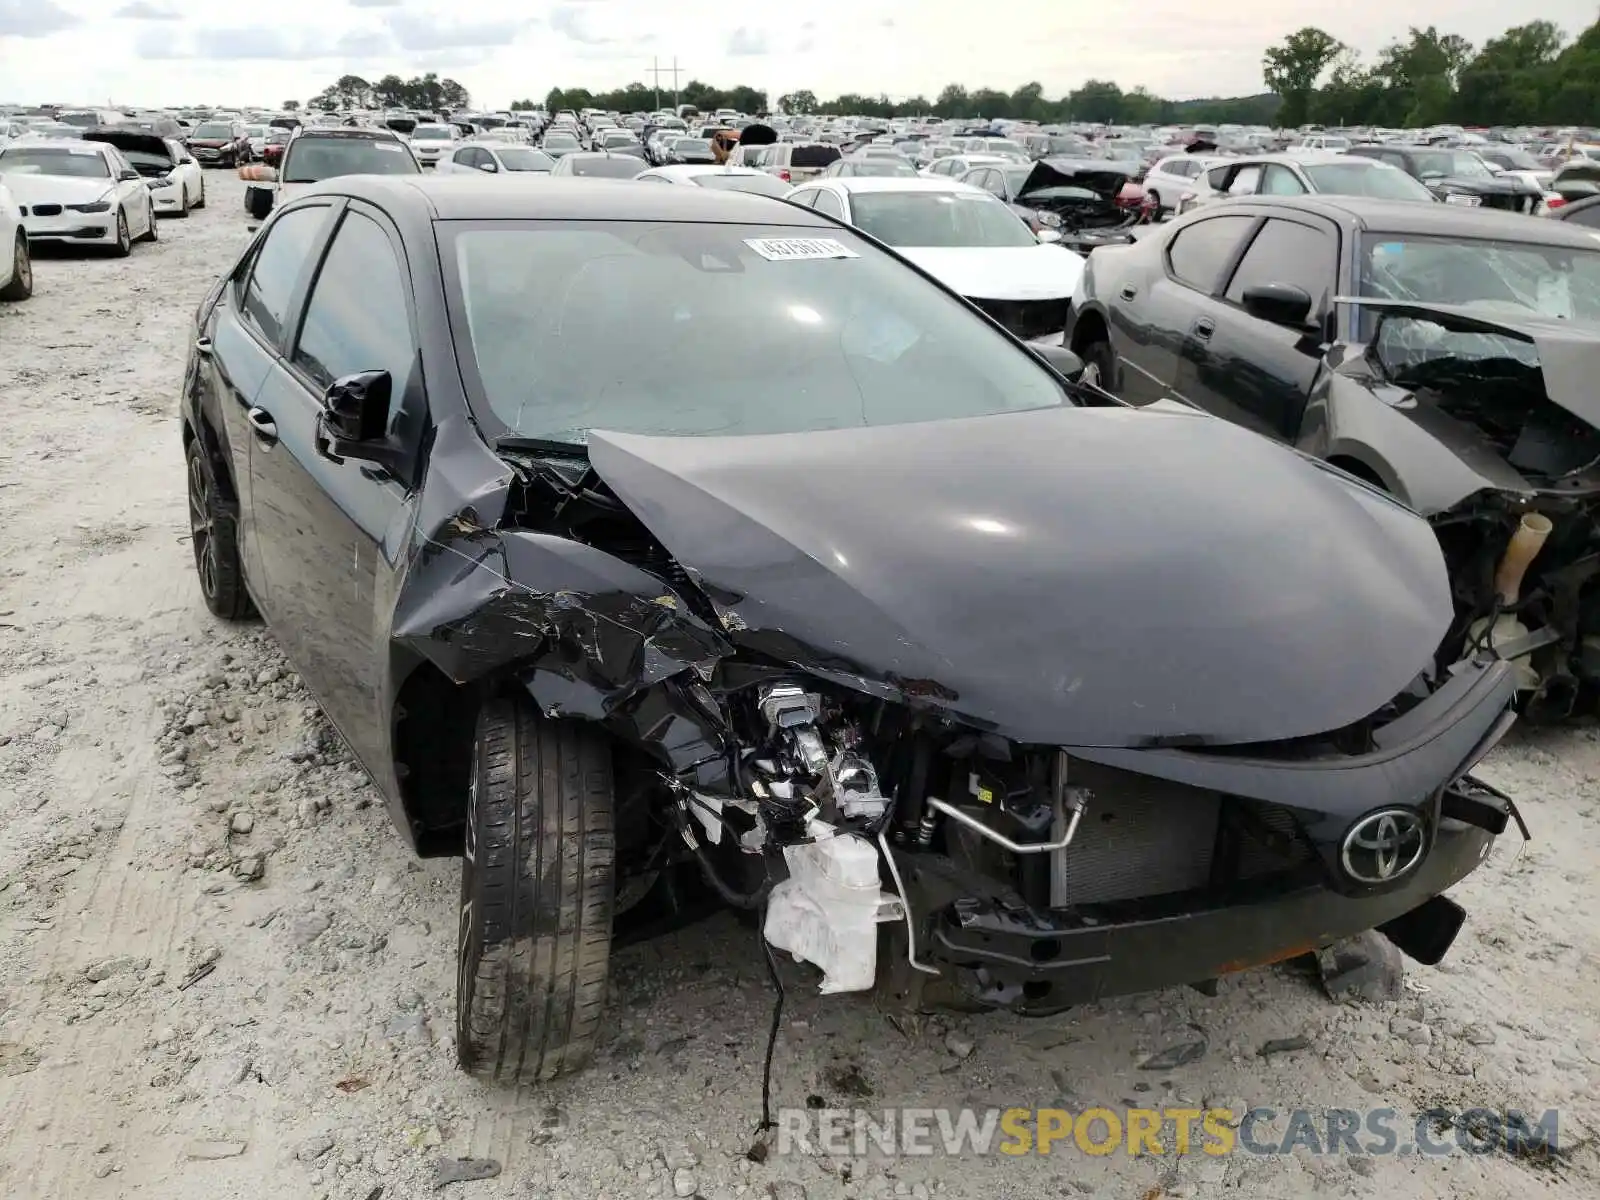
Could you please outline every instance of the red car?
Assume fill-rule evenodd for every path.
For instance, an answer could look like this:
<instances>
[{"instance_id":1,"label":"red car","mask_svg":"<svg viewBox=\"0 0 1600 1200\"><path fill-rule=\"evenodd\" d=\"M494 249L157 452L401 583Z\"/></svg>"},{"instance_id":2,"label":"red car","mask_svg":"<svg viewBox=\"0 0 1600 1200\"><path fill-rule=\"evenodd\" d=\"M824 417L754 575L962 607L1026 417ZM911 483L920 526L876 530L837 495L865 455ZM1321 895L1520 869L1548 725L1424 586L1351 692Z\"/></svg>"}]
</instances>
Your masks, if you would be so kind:
<instances>
[{"instance_id":1,"label":"red car","mask_svg":"<svg viewBox=\"0 0 1600 1200\"><path fill-rule=\"evenodd\" d=\"M241 122L225 121L205 121L196 126L185 140L185 144L201 166L222 166L235 167L250 162L252 157L247 129Z\"/></svg>"},{"instance_id":2,"label":"red car","mask_svg":"<svg viewBox=\"0 0 1600 1200\"><path fill-rule=\"evenodd\" d=\"M268 165L279 165L293 130L275 127L268 130L262 153L262 161Z\"/></svg>"}]
</instances>

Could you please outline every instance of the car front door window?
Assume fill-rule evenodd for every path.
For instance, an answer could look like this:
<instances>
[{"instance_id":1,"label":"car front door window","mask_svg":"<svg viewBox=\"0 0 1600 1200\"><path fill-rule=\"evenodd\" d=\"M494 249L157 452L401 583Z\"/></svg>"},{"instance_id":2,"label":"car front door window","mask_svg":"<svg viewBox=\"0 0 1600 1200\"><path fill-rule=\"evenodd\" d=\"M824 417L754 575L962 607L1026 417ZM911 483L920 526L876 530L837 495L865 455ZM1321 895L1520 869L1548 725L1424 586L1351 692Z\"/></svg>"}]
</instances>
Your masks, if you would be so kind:
<instances>
[{"instance_id":1,"label":"car front door window","mask_svg":"<svg viewBox=\"0 0 1600 1200\"><path fill-rule=\"evenodd\" d=\"M1261 167L1252 164L1240 168L1233 178L1228 188L1228 195L1235 196L1254 194L1261 177Z\"/></svg>"},{"instance_id":2,"label":"car front door window","mask_svg":"<svg viewBox=\"0 0 1600 1200\"><path fill-rule=\"evenodd\" d=\"M1287 284L1304 290L1312 299L1311 319L1315 320L1325 308L1333 286L1336 267L1336 247L1331 237L1320 229L1284 219L1270 219L1261 228L1240 261L1224 295L1230 303L1241 304L1247 288L1268 284Z\"/></svg>"},{"instance_id":3,"label":"car front door window","mask_svg":"<svg viewBox=\"0 0 1600 1200\"><path fill-rule=\"evenodd\" d=\"M1272 163L1266 169L1263 182L1262 194L1271 195L1303 195L1307 190L1294 173L1287 167Z\"/></svg>"},{"instance_id":4,"label":"car front door window","mask_svg":"<svg viewBox=\"0 0 1600 1200\"><path fill-rule=\"evenodd\" d=\"M1213 291L1256 218L1245 214L1226 214L1195 222L1178 230L1168 248L1168 260L1173 276L1188 286L1207 294Z\"/></svg>"},{"instance_id":5,"label":"car front door window","mask_svg":"<svg viewBox=\"0 0 1600 1200\"><path fill-rule=\"evenodd\" d=\"M843 205L831 192L819 191L816 197L813 207L818 211L842 221L844 217Z\"/></svg>"},{"instance_id":6,"label":"car front door window","mask_svg":"<svg viewBox=\"0 0 1600 1200\"><path fill-rule=\"evenodd\" d=\"M307 258L320 233L329 211L328 206L318 205L284 213L265 234L263 244L256 254L243 290L241 308L244 319L270 343L279 343L295 288L307 264Z\"/></svg>"},{"instance_id":7,"label":"car front door window","mask_svg":"<svg viewBox=\"0 0 1600 1200\"><path fill-rule=\"evenodd\" d=\"M391 418L410 380L418 356L406 299L409 288L393 247L382 227L365 215L353 211L346 214L335 235L310 294L303 325L291 360L322 390L339 378L368 371L387 371L391 377Z\"/></svg>"}]
</instances>

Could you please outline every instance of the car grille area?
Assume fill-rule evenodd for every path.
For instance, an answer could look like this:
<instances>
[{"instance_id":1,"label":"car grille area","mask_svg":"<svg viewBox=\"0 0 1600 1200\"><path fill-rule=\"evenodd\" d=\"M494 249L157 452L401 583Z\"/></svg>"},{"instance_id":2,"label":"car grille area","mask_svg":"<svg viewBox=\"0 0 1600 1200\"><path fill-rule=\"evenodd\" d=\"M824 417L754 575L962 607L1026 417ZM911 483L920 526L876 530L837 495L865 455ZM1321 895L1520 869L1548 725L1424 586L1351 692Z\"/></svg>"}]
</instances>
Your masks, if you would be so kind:
<instances>
[{"instance_id":1,"label":"car grille area","mask_svg":"<svg viewBox=\"0 0 1600 1200\"><path fill-rule=\"evenodd\" d=\"M1064 332L1071 297L1040 300L995 300L970 297L971 302L1018 337L1026 340Z\"/></svg>"},{"instance_id":2,"label":"car grille area","mask_svg":"<svg viewBox=\"0 0 1600 1200\"><path fill-rule=\"evenodd\" d=\"M61 214L62 208L61 204L48 203L46 204L37 204L32 207L31 211L33 215L42 217L57 216Z\"/></svg>"}]
</instances>

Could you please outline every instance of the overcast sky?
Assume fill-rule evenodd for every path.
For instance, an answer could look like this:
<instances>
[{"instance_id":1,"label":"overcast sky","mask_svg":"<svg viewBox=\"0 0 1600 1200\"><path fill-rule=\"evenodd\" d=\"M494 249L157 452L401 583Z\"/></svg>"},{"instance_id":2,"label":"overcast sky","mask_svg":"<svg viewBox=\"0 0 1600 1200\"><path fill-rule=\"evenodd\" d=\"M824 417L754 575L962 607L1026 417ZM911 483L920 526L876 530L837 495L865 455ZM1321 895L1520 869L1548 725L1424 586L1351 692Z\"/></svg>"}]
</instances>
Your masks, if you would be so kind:
<instances>
[{"instance_id":1,"label":"overcast sky","mask_svg":"<svg viewBox=\"0 0 1600 1200\"><path fill-rule=\"evenodd\" d=\"M933 96L949 81L1008 90L1035 79L1054 97L1096 77L1178 98L1260 91L1262 50L1312 18L1369 57L1410 24L1435 24L1479 44L1511 24L1543 16L1574 33L1596 18L1595 0L1552 0L1517 17L1505 6L1417 0L1408 8L1376 0L1345 0L1317 19L1314 9L1273 0L1139 0L1118 4L1019 3L999 11L965 0L925 0L913 6L886 0L814 0L803 6L745 6L720 0L558 0L554 3L487 0L451 5L439 0L274 0L269 4L198 0L0 0L0 102L271 105L308 97L342 74L411 76L431 69L462 82L483 107L502 107L523 96L541 98L552 85L609 88L648 79L653 57L669 68L674 55L687 78L723 86L744 83L778 93L806 86L825 98L847 91Z\"/></svg>"}]
</instances>

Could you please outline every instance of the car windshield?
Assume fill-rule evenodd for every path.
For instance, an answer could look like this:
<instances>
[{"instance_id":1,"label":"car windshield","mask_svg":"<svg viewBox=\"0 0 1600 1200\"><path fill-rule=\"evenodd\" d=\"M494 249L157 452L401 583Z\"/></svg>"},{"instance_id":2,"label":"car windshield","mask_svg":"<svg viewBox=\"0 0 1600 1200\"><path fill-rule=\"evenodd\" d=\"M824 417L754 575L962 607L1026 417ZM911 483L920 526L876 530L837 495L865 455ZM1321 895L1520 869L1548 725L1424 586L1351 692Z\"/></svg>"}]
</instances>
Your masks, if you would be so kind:
<instances>
[{"instance_id":1,"label":"car windshield","mask_svg":"<svg viewBox=\"0 0 1600 1200\"><path fill-rule=\"evenodd\" d=\"M714 172L693 176L693 184L715 190L728 190L746 192L776 197L785 197L793 186L774 175L763 172L748 174L723 174Z\"/></svg>"},{"instance_id":2,"label":"car windshield","mask_svg":"<svg viewBox=\"0 0 1600 1200\"><path fill-rule=\"evenodd\" d=\"M366 138L303 137L292 142L287 150L282 180L287 183L310 183L341 176L361 174L420 174L420 168L401 142Z\"/></svg>"},{"instance_id":3,"label":"car windshield","mask_svg":"<svg viewBox=\"0 0 1600 1200\"><path fill-rule=\"evenodd\" d=\"M232 127L225 123L210 122L201 124L191 133L191 137L206 139L227 139L232 137Z\"/></svg>"},{"instance_id":4,"label":"car windshield","mask_svg":"<svg viewBox=\"0 0 1600 1200\"><path fill-rule=\"evenodd\" d=\"M66 176L84 178L110 178L110 170L104 157L96 149L30 148L14 145L0 152L0 174L9 173Z\"/></svg>"},{"instance_id":5,"label":"car windshield","mask_svg":"<svg viewBox=\"0 0 1600 1200\"><path fill-rule=\"evenodd\" d=\"M687 223L539 222L450 223L442 227L454 326L469 384L503 430L522 436L583 444L591 429L682 436L771 434L967 417L1060 406L1067 395L1047 371L953 297L846 230Z\"/></svg>"},{"instance_id":6,"label":"car windshield","mask_svg":"<svg viewBox=\"0 0 1600 1200\"><path fill-rule=\"evenodd\" d=\"M411 137L415 140L449 140L453 134L453 129L447 126L431 125L419 125L413 130Z\"/></svg>"},{"instance_id":7,"label":"car windshield","mask_svg":"<svg viewBox=\"0 0 1600 1200\"><path fill-rule=\"evenodd\" d=\"M1514 149L1498 148L1487 153L1486 158L1508 170L1529 171L1537 171L1543 169L1537 159L1522 149Z\"/></svg>"},{"instance_id":8,"label":"car windshield","mask_svg":"<svg viewBox=\"0 0 1600 1200\"><path fill-rule=\"evenodd\" d=\"M553 148L566 148L579 146L578 140L574 135L564 132L554 131L546 135L544 142L546 146Z\"/></svg>"},{"instance_id":9,"label":"car windshield","mask_svg":"<svg viewBox=\"0 0 1600 1200\"><path fill-rule=\"evenodd\" d=\"M262 125L245 126L245 134L250 137L255 138L264 138L267 134L267 127Z\"/></svg>"},{"instance_id":10,"label":"car windshield","mask_svg":"<svg viewBox=\"0 0 1600 1200\"><path fill-rule=\"evenodd\" d=\"M496 152L502 165L506 170L516 172L550 172L554 165L554 160L549 156L537 150L518 147L497 148Z\"/></svg>"},{"instance_id":11,"label":"car windshield","mask_svg":"<svg viewBox=\"0 0 1600 1200\"><path fill-rule=\"evenodd\" d=\"M644 168L640 160L631 156L596 156L575 157L565 160L570 164L566 169L576 176L631 179L639 174Z\"/></svg>"},{"instance_id":12,"label":"car windshield","mask_svg":"<svg viewBox=\"0 0 1600 1200\"><path fill-rule=\"evenodd\" d=\"M1434 202L1434 197L1425 186L1401 170L1351 159L1339 163L1303 165L1301 168L1318 193L1338 195L1363 196L1374 198Z\"/></svg>"},{"instance_id":13,"label":"car windshield","mask_svg":"<svg viewBox=\"0 0 1600 1200\"><path fill-rule=\"evenodd\" d=\"M1600 321L1600 245L1593 250L1477 239L1450 239L1368 234L1362 243L1359 295L1481 308L1491 317L1496 308L1528 311L1562 319ZM1420 347L1415 354L1431 353L1430 329L1443 336L1443 329L1425 320L1406 335ZM1470 339L1506 340L1495 335L1452 333L1434 340L1448 348L1477 346ZM1362 312L1363 340L1370 337L1375 318L1371 310Z\"/></svg>"},{"instance_id":14,"label":"car windshield","mask_svg":"<svg viewBox=\"0 0 1600 1200\"><path fill-rule=\"evenodd\" d=\"M908 163L898 159L872 158L839 163L830 168L830 173L837 168L837 174L842 176L867 177L916 177L917 171Z\"/></svg>"},{"instance_id":15,"label":"car windshield","mask_svg":"<svg viewBox=\"0 0 1600 1200\"><path fill-rule=\"evenodd\" d=\"M672 146L673 152L679 154L689 154L712 155L713 151L710 141L705 139L681 138L673 141Z\"/></svg>"},{"instance_id":16,"label":"car windshield","mask_svg":"<svg viewBox=\"0 0 1600 1200\"><path fill-rule=\"evenodd\" d=\"M1417 173L1422 178L1464 177L1479 178L1489 178L1493 175L1475 154L1463 151L1431 150L1414 152L1413 156Z\"/></svg>"},{"instance_id":17,"label":"car windshield","mask_svg":"<svg viewBox=\"0 0 1600 1200\"><path fill-rule=\"evenodd\" d=\"M100 125L101 121L98 114L93 112L61 113L57 120L63 124L81 128L90 128Z\"/></svg>"},{"instance_id":18,"label":"car windshield","mask_svg":"<svg viewBox=\"0 0 1600 1200\"><path fill-rule=\"evenodd\" d=\"M895 247L974 247L1003 248L1033 246L1039 244L1024 223L1002 202L985 193L924 191L855 193L851 198L852 223L881 241Z\"/></svg>"}]
</instances>

